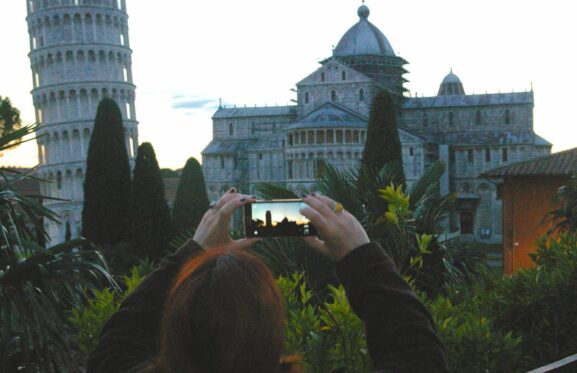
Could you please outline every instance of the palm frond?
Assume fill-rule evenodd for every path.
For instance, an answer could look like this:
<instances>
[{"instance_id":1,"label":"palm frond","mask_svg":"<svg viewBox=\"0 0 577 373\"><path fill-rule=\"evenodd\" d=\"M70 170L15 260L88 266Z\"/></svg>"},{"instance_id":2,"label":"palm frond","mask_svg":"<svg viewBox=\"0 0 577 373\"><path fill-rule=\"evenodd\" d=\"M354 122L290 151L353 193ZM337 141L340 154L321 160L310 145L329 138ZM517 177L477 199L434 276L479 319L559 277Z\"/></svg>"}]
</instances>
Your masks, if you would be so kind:
<instances>
[{"instance_id":1,"label":"palm frond","mask_svg":"<svg viewBox=\"0 0 577 373\"><path fill-rule=\"evenodd\" d=\"M0 151L4 151L21 144L30 141L35 140L35 137L29 139L23 140L24 137L35 132L37 129L37 125L33 124L32 125L28 125L13 131L0 137Z\"/></svg>"}]
</instances>

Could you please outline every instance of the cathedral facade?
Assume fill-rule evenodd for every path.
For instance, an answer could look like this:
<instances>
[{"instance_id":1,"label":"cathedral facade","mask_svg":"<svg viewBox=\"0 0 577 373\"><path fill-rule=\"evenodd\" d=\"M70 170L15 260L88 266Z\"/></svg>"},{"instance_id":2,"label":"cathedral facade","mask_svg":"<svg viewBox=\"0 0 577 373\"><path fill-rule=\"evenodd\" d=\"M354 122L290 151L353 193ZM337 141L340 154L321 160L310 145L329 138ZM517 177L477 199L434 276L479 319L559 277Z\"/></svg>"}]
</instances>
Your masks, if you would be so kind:
<instances>
[{"instance_id":1,"label":"cathedral facade","mask_svg":"<svg viewBox=\"0 0 577 373\"><path fill-rule=\"evenodd\" d=\"M210 198L214 199L234 185L244 192L253 194L258 183L280 183L299 194L311 190L319 177L323 175L325 162L343 170L357 167L360 163L366 137L368 117L373 94L384 87L402 99L399 115L399 134L402 146L404 169L409 187L418 179L429 164L441 158L448 167L441 183L442 194L455 193L457 200L457 210L450 220L450 231L456 234L470 235L485 242L500 242L502 238L502 212L501 191L491 182L478 176L484 172L500 166L550 153L551 144L533 132L533 92L467 95L459 78L451 72L442 81L437 95L430 97L407 97L404 86L407 61L397 56L388 40L378 28L368 21L370 10L363 4L358 10L359 21L344 34L330 57L320 62L320 67L297 84L297 105L275 107L233 108L219 107L213 117L213 139L203 152L203 167Z\"/></svg>"}]
</instances>

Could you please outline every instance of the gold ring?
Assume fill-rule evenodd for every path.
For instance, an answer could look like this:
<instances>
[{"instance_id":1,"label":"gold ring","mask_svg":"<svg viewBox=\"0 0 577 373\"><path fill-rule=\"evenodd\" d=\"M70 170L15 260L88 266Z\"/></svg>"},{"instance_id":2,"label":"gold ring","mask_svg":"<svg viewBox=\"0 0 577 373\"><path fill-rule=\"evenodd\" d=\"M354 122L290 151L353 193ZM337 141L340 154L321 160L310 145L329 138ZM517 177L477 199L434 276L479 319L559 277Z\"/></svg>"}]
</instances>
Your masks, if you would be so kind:
<instances>
[{"instance_id":1,"label":"gold ring","mask_svg":"<svg viewBox=\"0 0 577 373\"><path fill-rule=\"evenodd\" d=\"M336 213L342 213L343 209L343 205L341 203L337 202L334 207L333 210Z\"/></svg>"}]
</instances>

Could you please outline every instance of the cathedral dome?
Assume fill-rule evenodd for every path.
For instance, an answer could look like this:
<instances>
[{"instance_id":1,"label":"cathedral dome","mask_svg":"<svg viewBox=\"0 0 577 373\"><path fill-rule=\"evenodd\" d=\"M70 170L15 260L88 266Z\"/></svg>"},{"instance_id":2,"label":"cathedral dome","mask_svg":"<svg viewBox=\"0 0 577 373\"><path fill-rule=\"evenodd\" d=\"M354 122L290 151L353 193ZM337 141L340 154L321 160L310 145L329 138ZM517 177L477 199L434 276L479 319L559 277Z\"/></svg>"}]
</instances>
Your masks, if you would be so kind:
<instances>
[{"instance_id":1,"label":"cathedral dome","mask_svg":"<svg viewBox=\"0 0 577 373\"><path fill-rule=\"evenodd\" d=\"M370 13L369 8L363 4L358 10L359 21L346 32L337 45L334 51L334 56L339 57L360 56L371 55L386 56L395 57L394 50L385 36L378 28L368 21L368 17Z\"/></svg>"},{"instance_id":2,"label":"cathedral dome","mask_svg":"<svg viewBox=\"0 0 577 373\"><path fill-rule=\"evenodd\" d=\"M453 73L451 68L450 73L444 78L441 84L438 92L438 96L447 95L464 95L465 93L462 83L458 76Z\"/></svg>"}]
</instances>

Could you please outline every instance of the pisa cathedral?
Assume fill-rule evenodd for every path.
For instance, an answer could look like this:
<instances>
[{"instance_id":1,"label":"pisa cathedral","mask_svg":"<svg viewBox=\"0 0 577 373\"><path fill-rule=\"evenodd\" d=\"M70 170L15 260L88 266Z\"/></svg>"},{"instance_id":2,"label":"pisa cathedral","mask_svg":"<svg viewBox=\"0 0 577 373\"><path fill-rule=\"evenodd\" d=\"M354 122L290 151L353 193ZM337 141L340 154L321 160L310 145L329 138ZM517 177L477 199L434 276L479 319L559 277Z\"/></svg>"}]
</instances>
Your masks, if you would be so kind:
<instances>
[{"instance_id":1,"label":"pisa cathedral","mask_svg":"<svg viewBox=\"0 0 577 373\"><path fill-rule=\"evenodd\" d=\"M28 26L30 41L30 59L33 85L32 94L36 117L36 121L39 125L38 138L39 169L37 175L50 183L41 183L41 194L55 199L45 199L44 205L59 214L62 220L61 224L47 221L45 226L54 244L63 241L68 230L73 238L80 236L83 201L83 186L88 146L98 104L103 97L110 97L116 101L123 115L129 159L133 162L138 144L138 134L135 105L135 86L132 80L132 66L126 0L26 0Z\"/></svg>"},{"instance_id":2,"label":"pisa cathedral","mask_svg":"<svg viewBox=\"0 0 577 373\"><path fill-rule=\"evenodd\" d=\"M501 191L491 182L478 176L484 172L503 165L551 153L551 144L536 134L533 128L533 92L467 95L461 81L452 71L441 81L437 95L430 97L408 97L404 86L407 61L396 55L390 43L380 30L368 20L371 11L363 4L358 10L359 21L343 35L330 57L320 62L320 67L297 84L297 104L289 106L242 108L219 107L213 116L213 139L203 151L203 168L210 197L214 199L233 185L253 194L258 183L280 183L300 194L313 187L317 178L322 175L324 161L340 169L349 169L359 165L365 141L371 100L376 89L383 87L403 97L399 115L400 135L405 173L409 185L417 180L429 164L441 158L448 167L441 183L442 193L457 193L457 210L451 218L451 232L469 235L486 242L500 242L502 238L502 210Z\"/></svg>"}]
</instances>

